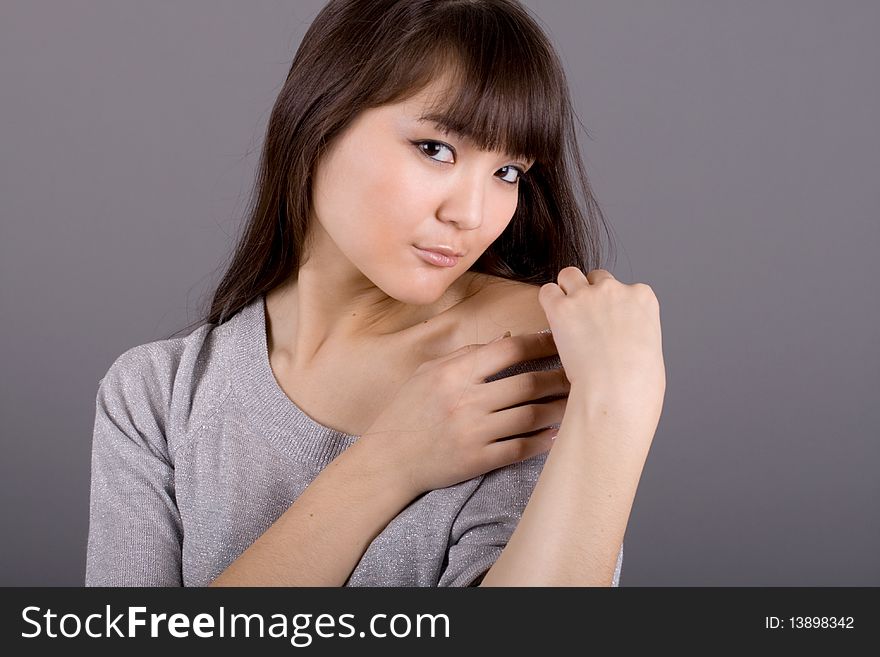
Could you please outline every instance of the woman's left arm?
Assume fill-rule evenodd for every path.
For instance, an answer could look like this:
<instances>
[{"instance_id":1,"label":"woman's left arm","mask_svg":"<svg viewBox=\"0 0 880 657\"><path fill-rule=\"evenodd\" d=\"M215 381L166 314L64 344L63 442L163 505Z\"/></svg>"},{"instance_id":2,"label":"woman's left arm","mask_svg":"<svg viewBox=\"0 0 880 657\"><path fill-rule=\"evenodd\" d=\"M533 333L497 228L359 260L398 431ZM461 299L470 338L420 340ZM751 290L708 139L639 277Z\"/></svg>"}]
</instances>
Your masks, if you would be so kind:
<instances>
[{"instance_id":1,"label":"woman's left arm","mask_svg":"<svg viewBox=\"0 0 880 657\"><path fill-rule=\"evenodd\" d=\"M622 421L613 404L596 403L574 386L570 391L566 411L556 440L521 518L500 556L486 574L480 586L610 586L653 431L648 436L646 428Z\"/></svg>"},{"instance_id":2,"label":"woman's left arm","mask_svg":"<svg viewBox=\"0 0 880 657\"><path fill-rule=\"evenodd\" d=\"M557 283L547 283L540 289L538 298L548 319L563 368L571 385L559 432L519 522L501 554L485 576L480 586L610 586L641 474L660 418L665 391L665 377L658 300L649 286L640 283L631 285L620 283L607 271L599 268L585 275L575 266L561 270Z\"/></svg>"}]
</instances>

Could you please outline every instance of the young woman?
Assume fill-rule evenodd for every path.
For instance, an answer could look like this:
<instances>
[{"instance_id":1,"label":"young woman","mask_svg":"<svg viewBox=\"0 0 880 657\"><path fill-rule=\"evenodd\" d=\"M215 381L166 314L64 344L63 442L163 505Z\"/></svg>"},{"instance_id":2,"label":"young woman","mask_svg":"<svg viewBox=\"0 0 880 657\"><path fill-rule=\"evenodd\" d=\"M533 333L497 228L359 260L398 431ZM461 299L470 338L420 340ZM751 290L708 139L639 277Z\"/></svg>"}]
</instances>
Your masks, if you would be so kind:
<instances>
[{"instance_id":1,"label":"young woman","mask_svg":"<svg viewBox=\"0 0 880 657\"><path fill-rule=\"evenodd\" d=\"M185 336L140 345L119 356L102 380L97 394L86 584L98 586L313 585L330 586L619 585L624 533L641 472L660 414L665 388L658 301L647 284L624 285L593 265L600 260L599 228L605 226L581 164L564 71L546 36L517 0L331 0L305 35L270 117L251 216L203 324ZM574 186L584 194L583 209L575 199Z\"/></svg>"}]
</instances>

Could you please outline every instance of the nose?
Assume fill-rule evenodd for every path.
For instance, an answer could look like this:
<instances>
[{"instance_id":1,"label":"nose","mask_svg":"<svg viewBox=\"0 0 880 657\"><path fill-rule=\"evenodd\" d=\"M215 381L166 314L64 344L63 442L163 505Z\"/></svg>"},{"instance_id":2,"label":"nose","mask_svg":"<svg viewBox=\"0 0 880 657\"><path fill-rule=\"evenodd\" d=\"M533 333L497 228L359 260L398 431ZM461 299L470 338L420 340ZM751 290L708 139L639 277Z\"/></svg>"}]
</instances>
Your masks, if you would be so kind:
<instances>
[{"instance_id":1,"label":"nose","mask_svg":"<svg viewBox=\"0 0 880 657\"><path fill-rule=\"evenodd\" d=\"M457 224L460 229L465 230L473 229L481 225L486 195L486 181L472 172L450 178L448 189L438 210L438 218L443 221Z\"/></svg>"}]
</instances>

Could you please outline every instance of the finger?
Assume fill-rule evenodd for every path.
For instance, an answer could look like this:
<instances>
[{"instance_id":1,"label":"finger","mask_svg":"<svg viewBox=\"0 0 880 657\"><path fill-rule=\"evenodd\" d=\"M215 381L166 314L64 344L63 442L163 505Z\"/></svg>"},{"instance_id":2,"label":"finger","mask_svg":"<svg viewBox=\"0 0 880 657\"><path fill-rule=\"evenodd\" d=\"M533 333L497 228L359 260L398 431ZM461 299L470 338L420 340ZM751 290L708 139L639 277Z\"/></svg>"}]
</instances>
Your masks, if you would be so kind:
<instances>
[{"instance_id":1,"label":"finger","mask_svg":"<svg viewBox=\"0 0 880 657\"><path fill-rule=\"evenodd\" d=\"M607 279L614 279L614 277L611 273L604 269L594 269L587 274L586 279L593 285L597 284L600 280Z\"/></svg>"},{"instance_id":2,"label":"finger","mask_svg":"<svg viewBox=\"0 0 880 657\"><path fill-rule=\"evenodd\" d=\"M476 343L465 345L447 354L444 354L430 361L433 363L438 364L465 354L510 337L512 332L506 331L505 333L493 339L486 343Z\"/></svg>"},{"instance_id":3,"label":"finger","mask_svg":"<svg viewBox=\"0 0 880 657\"><path fill-rule=\"evenodd\" d=\"M497 411L488 415L483 424L487 435L504 437L515 436L543 429L555 424L561 424L566 410L568 396L547 402L528 404L513 408Z\"/></svg>"},{"instance_id":4,"label":"finger","mask_svg":"<svg viewBox=\"0 0 880 657\"><path fill-rule=\"evenodd\" d=\"M472 383L484 383L485 379L505 369L510 366L524 361L557 355L557 349L551 332L539 332L515 336L493 343L487 344L472 352L469 356L475 360L471 373Z\"/></svg>"},{"instance_id":5,"label":"finger","mask_svg":"<svg viewBox=\"0 0 880 657\"><path fill-rule=\"evenodd\" d=\"M570 294L578 288L588 286L589 284L588 279L580 269L572 265L561 270L557 278L559 286L566 295Z\"/></svg>"},{"instance_id":6,"label":"finger","mask_svg":"<svg viewBox=\"0 0 880 657\"><path fill-rule=\"evenodd\" d=\"M543 308L549 302L560 298L564 298L566 295L556 283L550 282L541 286L538 293L538 299Z\"/></svg>"},{"instance_id":7,"label":"finger","mask_svg":"<svg viewBox=\"0 0 880 657\"><path fill-rule=\"evenodd\" d=\"M567 395L570 391L571 385L566 376L563 367L546 370L538 370L525 372L487 382L479 387L480 394L485 395L483 408L487 408L491 412L505 409L528 402L536 402L544 398L560 395Z\"/></svg>"},{"instance_id":8,"label":"finger","mask_svg":"<svg viewBox=\"0 0 880 657\"><path fill-rule=\"evenodd\" d=\"M485 452L490 460L497 464L495 469L529 459L550 450L554 444L554 438L558 428L548 428L538 433L528 437L514 438L493 442L485 447Z\"/></svg>"}]
</instances>

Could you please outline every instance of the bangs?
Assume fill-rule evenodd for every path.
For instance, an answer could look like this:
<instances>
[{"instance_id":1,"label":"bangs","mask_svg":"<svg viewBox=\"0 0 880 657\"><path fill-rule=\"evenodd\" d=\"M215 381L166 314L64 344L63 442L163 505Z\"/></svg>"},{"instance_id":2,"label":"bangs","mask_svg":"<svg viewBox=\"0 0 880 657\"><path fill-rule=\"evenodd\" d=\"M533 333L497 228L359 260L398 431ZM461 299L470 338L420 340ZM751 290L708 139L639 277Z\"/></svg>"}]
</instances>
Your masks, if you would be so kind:
<instances>
[{"instance_id":1,"label":"bangs","mask_svg":"<svg viewBox=\"0 0 880 657\"><path fill-rule=\"evenodd\" d=\"M540 162L552 162L558 156L561 139L560 121L548 105L547 96L538 93L540 86L526 78L517 76L514 71L482 71L467 67L460 73L450 76L456 81L448 86L448 91L434 104L423 111L417 120L432 123L440 130L470 141L481 150L502 152L513 157ZM450 71L438 71L438 78L444 78Z\"/></svg>"},{"instance_id":2,"label":"bangs","mask_svg":"<svg viewBox=\"0 0 880 657\"><path fill-rule=\"evenodd\" d=\"M403 59L419 63L402 76L419 80L409 94L415 94L434 80L443 81L444 92L437 96L437 100L423 111L418 120L432 123L440 130L468 140L481 150L501 152L514 157L546 163L555 162L561 151L566 107L557 101L565 94L560 92L559 70L552 53L536 48L536 41L523 34L522 26L504 20L505 15L470 11L459 21L453 12L443 16L430 38L434 39L432 51L426 53L422 42L417 57Z\"/></svg>"}]
</instances>

